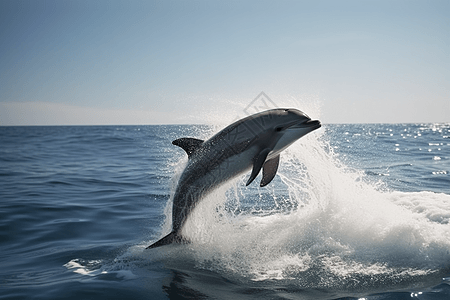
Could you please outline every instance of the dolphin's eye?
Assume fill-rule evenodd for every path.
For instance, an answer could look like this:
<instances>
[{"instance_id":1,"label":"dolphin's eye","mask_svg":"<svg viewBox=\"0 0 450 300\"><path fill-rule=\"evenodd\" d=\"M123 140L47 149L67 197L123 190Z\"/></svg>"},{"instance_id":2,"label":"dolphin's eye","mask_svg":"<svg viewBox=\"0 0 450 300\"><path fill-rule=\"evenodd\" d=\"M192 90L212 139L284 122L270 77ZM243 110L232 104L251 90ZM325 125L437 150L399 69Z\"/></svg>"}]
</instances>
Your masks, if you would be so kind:
<instances>
[{"instance_id":1,"label":"dolphin's eye","mask_svg":"<svg viewBox=\"0 0 450 300\"><path fill-rule=\"evenodd\" d=\"M278 132L282 131L283 129L283 127L277 127L274 129Z\"/></svg>"}]
</instances>

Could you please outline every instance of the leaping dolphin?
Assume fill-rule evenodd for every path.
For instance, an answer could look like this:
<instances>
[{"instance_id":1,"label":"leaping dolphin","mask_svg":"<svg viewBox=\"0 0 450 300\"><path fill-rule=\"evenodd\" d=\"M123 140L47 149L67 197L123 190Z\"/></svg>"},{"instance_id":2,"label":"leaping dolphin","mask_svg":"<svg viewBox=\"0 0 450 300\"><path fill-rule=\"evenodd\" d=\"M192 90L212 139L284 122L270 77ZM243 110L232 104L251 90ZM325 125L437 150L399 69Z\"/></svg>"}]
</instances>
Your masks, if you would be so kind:
<instances>
[{"instance_id":1,"label":"leaping dolphin","mask_svg":"<svg viewBox=\"0 0 450 300\"><path fill-rule=\"evenodd\" d=\"M321 127L321 123L317 120L312 120L304 113L296 109L272 109L249 116L233 123L206 141L193 138L180 138L171 143L184 149L188 156L188 162L180 178L173 198L172 219L172 230L169 234L146 248L149 249L172 243L185 243L189 242L181 233L184 225L190 214L199 202L208 194L230 179L252 169L251 174L246 184L248 186L257 176L262 168L264 172L259 186L263 187L270 183L275 176L279 165L280 153L295 141L308 133Z\"/></svg>"}]
</instances>

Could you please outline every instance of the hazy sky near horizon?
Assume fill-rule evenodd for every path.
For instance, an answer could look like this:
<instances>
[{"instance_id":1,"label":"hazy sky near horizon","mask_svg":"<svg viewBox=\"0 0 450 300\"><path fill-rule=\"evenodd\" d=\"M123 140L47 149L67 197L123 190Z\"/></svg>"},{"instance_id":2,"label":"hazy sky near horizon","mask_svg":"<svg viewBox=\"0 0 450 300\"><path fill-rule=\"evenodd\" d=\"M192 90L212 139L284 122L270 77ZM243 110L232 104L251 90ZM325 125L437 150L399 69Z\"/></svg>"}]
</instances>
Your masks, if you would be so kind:
<instances>
[{"instance_id":1,"label":"hazy sky near horizon","mask_svg":"<svg viewBox=\"0 0 450 300\"><path fill-rule=\"evenodd\" d=\"M1 0L0 8L0 125L64 125L206 123L236 117L262 90L278 107L294 106L325 123L365 123L450 122L450 1L360 1L141 1L135 0L127 1Z\"/></svg>"}]
</instances>

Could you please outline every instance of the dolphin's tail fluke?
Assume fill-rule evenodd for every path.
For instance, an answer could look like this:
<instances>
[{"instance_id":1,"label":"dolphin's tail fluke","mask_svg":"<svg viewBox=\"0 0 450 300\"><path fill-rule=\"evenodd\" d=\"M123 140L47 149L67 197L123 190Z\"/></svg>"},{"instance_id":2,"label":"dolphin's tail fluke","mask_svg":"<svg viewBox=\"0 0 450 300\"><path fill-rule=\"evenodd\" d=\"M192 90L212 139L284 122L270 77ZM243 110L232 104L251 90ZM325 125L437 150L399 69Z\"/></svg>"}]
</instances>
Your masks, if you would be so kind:
<instances>
[{"instance_id":1,"label":"dolphin's tail fluke","mask_svg":"<svg viewBox=\"0 0 450 300\"><path fill-rule=\"evenodd\" d=\"M153 244L147 247L146 249L150 249L173 243L182 243L186 241L177 233L178 232L173 231L172 232L159 240Z\"/></svg>"}]
</instances>

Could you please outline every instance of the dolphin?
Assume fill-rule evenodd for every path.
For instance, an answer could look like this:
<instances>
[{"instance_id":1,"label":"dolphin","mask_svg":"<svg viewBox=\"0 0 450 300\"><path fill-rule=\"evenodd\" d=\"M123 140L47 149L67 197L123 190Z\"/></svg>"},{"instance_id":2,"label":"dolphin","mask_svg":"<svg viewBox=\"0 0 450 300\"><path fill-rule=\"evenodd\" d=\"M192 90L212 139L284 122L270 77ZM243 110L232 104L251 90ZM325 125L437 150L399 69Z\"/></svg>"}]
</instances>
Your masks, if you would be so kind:
<instances>
[{"instance_id":1,"label":"dolphin","mask_svg":"<svg viewBox=\"0 0 450 300\"><path fill-rule=\"evenodd\" d=\"M235 122L205 141L193 138L180 138L171 143L185 150L188 156L188 162L180 177L173 197L172 220L172 232L145 249L149 249L173 243L186 243L190 241L182 235L182 229L191 212L204 197L227 181L246 172L251 169L251 173L246 183L246 187L255 179L262 169L262 179L259 186L263 187L270 183L275 176L278 168L281 152L301 137L321 127L320 121L311 119L302 111L295 109L284 109L278 108L256 113Z\"/></svg>"}]
</instances>

